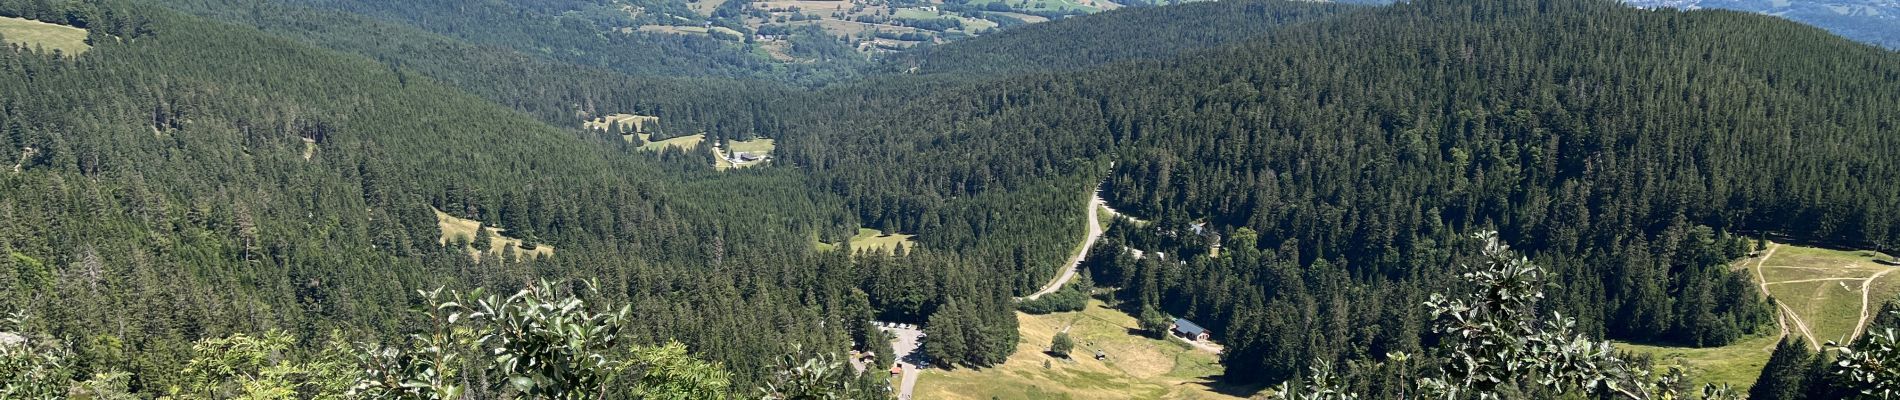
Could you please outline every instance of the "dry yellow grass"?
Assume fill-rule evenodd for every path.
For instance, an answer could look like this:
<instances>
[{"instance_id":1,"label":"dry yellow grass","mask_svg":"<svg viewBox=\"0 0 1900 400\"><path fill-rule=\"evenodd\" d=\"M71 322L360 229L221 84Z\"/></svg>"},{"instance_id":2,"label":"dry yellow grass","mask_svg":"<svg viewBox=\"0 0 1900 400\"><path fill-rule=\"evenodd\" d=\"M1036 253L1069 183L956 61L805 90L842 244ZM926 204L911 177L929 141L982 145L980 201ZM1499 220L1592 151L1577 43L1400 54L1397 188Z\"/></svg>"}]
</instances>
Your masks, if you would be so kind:
<instances>
[{"instance_id":1,"label":"dry yellow grass","mask_svg":"<svg viewBox=\"0 0 1900 400\"><path fill-rule=\"evenodd\" d=\"M660 117L618 113L594 119L585 122L584 127L589 129L602 130L607 130L615 123L629 125L637 132L645 132L645 123L653 121L658 121Z\"/></svg>"},{"instance_id":2,"label":"dry yellow grass","mask_svg":"<svg viewBox=\"0 0 1900 400\"><path fill-rule=\"evenodd\" d=\"M1130 333L1138 326L1133 318L1122 312L1106 308L1100 301L1092 301L1084 311L1041 315L1017 314L1021 336L1017 352L1003 365L988 369L928 370L919 380L914 395L920 399L1238 399L1257 392L1257 388L1232 388L1212 381L1211 377L1222 372L1215 355L1195 349L1177 341L1152 339ZM1076 343L1073 360L1058 359L1044 353L1056 333L1066 329ZM1098 348L1108 356L1105 360L1094 360L1093 355Z\"/></svg>"},{"instance_id":3,"label":"dry yellow grass","mask_svg":"<svg viewBox=\"0 0 1900 400\"><path fill-rule=\"evenodd\" d=\"M699 145L705 138L705 133L671 138L658 141L650 141L651 134L642 133L638 135L648 142L640 147L641 150L654 151L658 151L668 147L687 149L691 149Z\"/></svg>"},{"instance_id":4,"label":"dry yellow grass","mask_svg":"<svg viewBox=\"0 0 1900 400\"><path fill-rule=\"evenodd\" d=\"M68 55L78 55L90 49L90 45L86 44L87 30L69 26L19 18L0 17L0 35L3 35L8 43L19 44L29 47L43 47L46 51L58 50Z\"/></svg>"},{"instance_id":5,"label":"dry yellow grass","mask_svg":"<svg viewBox=\"0 0 1900 400\"><path fill-rule=\"evenodd\" d=\"M472 241L475 236L478 228L484 228L479 221L457 217L438 210L433 210L438 221L438 226L442 233L438 243L446 245L452 241L465 240ZM505 236L503 228L486 227L492 236L491 245L487 251L500 255L504 249L511 246L516 247L517 257L533 257L539 255L546 255L551 256L554 252L553 246L546 244L538 244L535 250L525 250L520 248L522 241L518 239ZM471 257L480 258L480 253L475 249L471 248L467 250Z\"/></svg>"},{"instance_id":6,"label":"dry yellow grass","mask_svg":"<svg viewBox=\"0 0 1900 400\"><path fill-rule=\"evenodd\" d=\"M893 251L901 244L905 249L913 249L917 244L913 235L901 234L884 235L878 229L860 228L857 234L846 241L852 249L857 252L876 250L888 252ZM825 243L814 240L814 247L821 251L828 251L838 248L837 244Z\"/></svg>"}]
</instances>

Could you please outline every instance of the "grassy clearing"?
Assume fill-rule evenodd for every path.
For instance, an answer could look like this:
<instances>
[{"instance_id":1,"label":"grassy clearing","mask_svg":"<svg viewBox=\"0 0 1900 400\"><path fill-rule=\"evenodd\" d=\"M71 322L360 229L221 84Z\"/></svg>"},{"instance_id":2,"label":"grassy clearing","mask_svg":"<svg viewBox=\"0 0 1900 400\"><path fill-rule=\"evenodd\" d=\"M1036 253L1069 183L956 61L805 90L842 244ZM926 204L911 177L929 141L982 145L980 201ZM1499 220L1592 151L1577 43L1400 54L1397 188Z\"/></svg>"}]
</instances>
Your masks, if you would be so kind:
<instances>
[{"instance_id":1,"label":"grassy clearing","mask_svg":"<svg viewBox=\"0 0 1900 400\"><path fill-rule=\"evenodd\" d=\"M646 131L645 123L658 121L660 117L631 114L617 113L597 118L584 122L584 127L589 129L602 130L607 130L614 124L622 124L630 126L635 132L642 132Z\"/></svg>"},{"instance_id":2,"label":"grassy clearing","mask_svg":"<svg viewBox=\"0 0 1900 400\"><path fill-rule=\"evenodd\" d=\"M915 235L905 234L898 234L884 235L881 231L874 229L860 228L858 234L847 240L851 247L857 251L869 251L873 250L889 252L895 250L901 243L906 249L916 247Z\"/></svg>"},{"instance_id":3,"label":"grassy clearing","mask_svg":"<svg viewBox=\"0 0 1900 400\"><path fill-rule=\"evenodd\" d=\"M760 138L748 141L730 141L731 151L755 154L762 156L770 156L776 147L775 139ZM724 170L737 167L743 168L763 164L765 160L735 164L730 160L731 154L719 148L714 148L716 158L715 169Z\"/></svg>"},{"instance_id":4,"label":"grassy clearing","mask_svg":"<svg viewBox=\"0 0 1900 400\"><path fill-rule=\"evenodd\" d=\"M58 50L68 55L78 55L90 49L90 45L86 44L87 30L74 27L18 18L0 17L0 35L3 35L8 43L19 44L29 47L42 47L47 51Z\"/></svg>"},{"instance_id":5,"label":"grassy clearing","mask_svg":"<svg viewBox=\"0 0 1900 400\"><path fill-rule=\"evenodd\" d=\"M1862 303L1861 284L1868 283L1869 300L1877 303L1900 293L1900 272L1889 273L1869 283L1866 279L1890 267L1873 262L1876 257L1886 257L1872 252L1835 250L1782 244L1767 259L1747 258L1736 262L1737 269L1752 270L1759 264L1762 280L1766 282L1768 294L1792 311L1792 316L1804 321L1814 335L1808 342L1818 343L1850 336L1859 322ZM1618 343L1618 349L1655 356L1659 368L1680 363L1689 368L1689 375L1695 383L1728 383L1744 390L1753 384L1780 337L1771 334L1745 339L1727 346L1710 348L1687 348ZM1801 329L1784 315L1790 334L1802 335Z\"/></svg>"},{"instance_id":6,"label":"grassy clearing","mask_svg":"<svg viewBox=\"0 0 1900 400\"><path fill-rule=\"evenodd\" d=\"M1696 348L1654 346L1617 342L1616 349L1653 356L1660 373L1673 364L1685 366L1693 387L1698 387L1703 383L1727 383L1744 392L1754 384L1779 338L1772 334L1742 340L1724 347Z\"/></svg>"},{"instance_id":7,"label":"grassy clearing","mask_svg":"<svg viewBox=\"0 0 1900 400\"><path fill-rule=\"evenodd\" d=\"M640 147L641 150L652 151L659 151L668 147L672 147L686 149L691 149L699 145L705 138L705 133L671 138L659 141L650 141L651 134L642 133L638 135L644 140L648 142Z\"/></svg>"},{"instance_id":8,"label":"grassy clearing","mask_svg":"<svg viewBox=\"0 0 1900 400\"><path fill-rule=\"evenodd\" d=\"M1084 311L1043 315L1017 314L1021 332L1018 350L1005 364L989 369L928 370L918 381L915 397L921 399L1234 399L1254 394L1259 388L1231 388L1210 380L1221 372L1216 355L1193 349L1178 341L1153 339L1133 333L1137 325L1133 318L1117 310L1106 308L1100 301L1092 301ZM1055 334L1065 329L1077 343L1074 360L1059 359L1044 353ZM1099 348L1108 356L1105 360L1095 360L1092 353Z\"/></svg>"},{"instance_id":9,"label":"grassy clearing","mask_svg":"<svg viewBox=\"0 0 1900 400\"><path fill-rule=\"evenodd\" d=\"M857 234L846 241L853 250L860 252L874 250L889 252L895 250L898 245L902 245L907 249L916 247L915 235L901 234L884 235L878 229L860 228ZM813 243L814 248L820 251L830 251L838 248L838 244L821 242L814 238Z\"/></svg>"},{"instance_id":10,"label":"grassy clearing","mask_svg":"<svg viewBox=\"0 0 1900 400\"><path fill-rule=\"evenodd\" d=\"M554 252L553 246L545 244L538 244L534 250L527 250L521 249L522 241L516 238L512 238L504 235L505 229L490 227L483 227L479 221L457 217L438 210L434 210L438 225L442 233L438 243L445 245L453 241L472 241L476 234L478 228L486 228L493 237L490 248L485 250L499 255L507 247L515 247L518 257L532 257L538 255L546 255L551 256ZM471 248L467 250L471 257L479 258L481 254L477 249Z\"/></svg>"},{"instance_id":11,"label":"grassy clearing","mask_svg":"<svg viewBox=\"0 0 1900 400\"><path fill-rule=\"evenodd\" d=\"M1847 338L1857 330L1864 297L1875 304L1900 294L1900 283L1892 283L1900 277L1900 273L1889 273L1871 282L1866 279L1894 268L1873 261L1889 257L1872 251L1829 249L1785 244L1778 247L1768 259L1761 263L1761 274L1767 285L1769 294L1790 308L1810 329L1813 335L1809 340L1816 343ZM1863 284L1870 291L1863 297Z\"/></svg>"}]
</instances>

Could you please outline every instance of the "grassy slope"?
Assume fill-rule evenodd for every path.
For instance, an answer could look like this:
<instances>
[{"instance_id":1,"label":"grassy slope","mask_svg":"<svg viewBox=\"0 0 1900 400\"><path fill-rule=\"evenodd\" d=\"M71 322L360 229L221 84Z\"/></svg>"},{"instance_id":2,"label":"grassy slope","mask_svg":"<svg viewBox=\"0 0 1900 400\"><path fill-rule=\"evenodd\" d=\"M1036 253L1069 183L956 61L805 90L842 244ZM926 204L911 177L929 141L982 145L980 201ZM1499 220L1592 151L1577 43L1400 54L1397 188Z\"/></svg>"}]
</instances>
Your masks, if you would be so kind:
<instances>
[{"instance_id":1,"label":"grassy slope","mask_svg":"<svg viewBox=\"0 0 1900 400\"><path fill-rule=\"evenodd\" d=\"M477 227L483 227L479 221L461 218L450 215L439 210L435 210L439 228L442 233L438 243L445 244L454 240L467 240L472 241L476 234ZM517 254L524 257L536 255L551 256L554 251L553 246L545 244L538 244L535 250L524 250L520 248L522 241L516 238L512 238L504 235L505 229L490 227L485 227L492 236L490 248L485 251L493 252L499 255L504 248L510 246L516 247ZM480 257L476 249L470 249L469 254L473 257Z\"/></svg>"},{"instance_id":2,"label":"grassy slope","mask_svg":"<svg viewBox=\"0 0 1900 400\"><path fill-rule=\"evenodd\" d=\"M6 42L31 47L44 47L46 51L58 50L69 55L77 55L90 49L85 40L88 34L86 30L74 27L18 18L0 17L0 34L5 36Z\"/></svg>"},{"instance_id":3,"label":"grassy slope","mask_svg":"<svg viewBox=\"0 0 1900 400\"><path fill-rule=\"evenodd\" d=\"M1774 334L1739 341L1728 346L1709 348L1686 348L1617 343L1619 349L1655 356L1659 366L1680 364L1689 368L1691 377L1697 382L1729 383L1745 390L1754 383L1778 339ZM1824 280L1808 282L1768 284L1769 294L1794 311L1822 342L1850 334L1859 320L1862 280ZM1757 257L1737 261L1737 268L1754 268L1760 261L1763 279L1770 283L1833 278L1865 278L1889 267L1871 262L1877 254L1865 251L1846 251L1788 245L1782 245L1764 262ZM1870 285L1870 300L1877 302L1900 295L1900 271L1880 277ZM1788 328L1792 334L1801 334L1790 322Z\"/></svg>"},{"instance_id":4,"label":"grassy slope","mask_svg":"<svg viewBox=\"0 0 1900 400\"><path fill-rule=\"evenodd\" d=\"M1214 386L1211 377L1222 373L1216 355L1194 349L1178 341L1153 339L1135 334L1136 321L1125 313L1107 308L1100 301L1092 301L1084 311L1041 315L1017 314L1022 335L1017 352L1003 365L987 369L929 370L919 380L914 396L920 399L1220 399L1241 398L1256 391ZM1055 334L1066 327L1076 342L1075 360L1062 360L1044 353ZM1095 360L1092 356L1098 348L1107 355L1107 360Z\"/></svg>"},{"instance_id":5,"label":"grassy slope","mask_svg":"<svg viewBox=\"0 0 1900 400\"><path fill-rule=\"evenodd\" d=\"M696 146L705 139L705 134L699 134L669 138L655 142L651 141L640 147L641 150L658 151L667 147L674 147L690 149ZM649 138L651 134L641 133L642 140Z\"/></svg>"},{"instance_id":6,"label":"grassy slope","mask_svg":"<svg viewBox=\"0 0 1900 400\"><path fill-rule=\"evenodd\" d=\"M1687 367L1687 373L1697 385L1707 382L1731 384L1743 392L1753 385L1779 339L1773 335L1765 335L1736 342L1728 346L1708 348L1693 348L1654 346L1617 342L1616 346L1618 350L1647 354L1654 357L1657 365L1665 368L1671 365L1681 365Z\"/></svg>"},{"instance_id":7,"label":"grassy slope","mask_svg":"<svg viewBox=\"0 0 1900 400\"><path fill-rule=\"evenodd\" d=\"M1811 341L1822 342L1841 339L1852 334L1858 325L1862 303L1861 287L1865 279L1883 271L1895 268L1872 262L1877 257L1886 258L1870 251L1847 251L1788 245L1783 245L1763 265L1762 273L1768 282L1828 278L1858 278L1853 280L1832 280L1768 285L1770 294L1793 309L1806 322L1815 336ZM1893 298L1900 293L1894 292L1895 286L1883 284L1900 278L1900 273L1888 273L1869 285L1872 292L1865 297L1875 302Z\"/></svg>"}]
</instances>

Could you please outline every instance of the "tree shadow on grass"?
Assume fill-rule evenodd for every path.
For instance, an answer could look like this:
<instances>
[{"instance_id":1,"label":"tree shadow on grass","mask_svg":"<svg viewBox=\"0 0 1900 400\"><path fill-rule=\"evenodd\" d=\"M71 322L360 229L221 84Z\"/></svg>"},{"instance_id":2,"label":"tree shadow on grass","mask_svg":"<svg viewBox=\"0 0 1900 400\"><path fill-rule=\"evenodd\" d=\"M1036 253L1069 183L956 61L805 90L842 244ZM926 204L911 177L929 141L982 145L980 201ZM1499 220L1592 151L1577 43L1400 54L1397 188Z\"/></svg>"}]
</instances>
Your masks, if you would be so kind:
<instances>
[{"instance_id":1,"label":"tree shadow on grass","mask_svg":"<svg viewBox=\"0 0 1900 400\"><path fill-rule=\"evenodd\" d=\"M1229 383L1222 380L1223 376L1217 375L1201 376L1199 381L1193 382L1184 382L1179 385L1200 385L1214 392L1225 395L1243 398L1252 398L1266 389L1266 385L1254 384L1243 384Z\"/></svg>"}]
</instances>

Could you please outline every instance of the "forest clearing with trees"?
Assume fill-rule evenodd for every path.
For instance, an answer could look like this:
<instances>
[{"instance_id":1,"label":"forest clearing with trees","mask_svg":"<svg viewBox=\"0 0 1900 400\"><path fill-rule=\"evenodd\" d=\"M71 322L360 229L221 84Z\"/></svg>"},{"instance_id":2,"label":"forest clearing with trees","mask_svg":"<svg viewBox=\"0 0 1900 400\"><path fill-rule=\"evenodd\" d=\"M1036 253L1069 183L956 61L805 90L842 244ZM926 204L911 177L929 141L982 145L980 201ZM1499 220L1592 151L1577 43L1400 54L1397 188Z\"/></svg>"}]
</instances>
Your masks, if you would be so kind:
<instances>
[{"instance_id":1,"label":"forest clearing with trees","mask_svg":"<svg viewBox=\"0 0 1900 400\"><path fill-rule=\"evenodd\" d=\"M0 154L19 155L0 176L1 397L196 398L891 398L883 367L857 372L842 354L886 348L874 320L922 326L929 363L922 390L973 392L957 383L1013 376L1012 394L1065 393L1042 374L1115 382L1090 396L1145 398L1179 390L1237 396L1512 398L1576 394L1635 399L1743 394L1657 360L1615 353L1620 344L1704 350L1746 343L1770 355L1757 376L1831 398L1892 393L1896 320L1884 305L1898 275L1874 256L1757 243L1763 238L1835 248L1900 249L1900 158L1900 54L1771 17L1733 12L1636 9L1601 0L1425 0L1380 6L1241 0L1127 9L1056 20L862 63L765 65L724 45L682 37L565 35L582 28L508 16L557 14L595 0L447 3L309 0L0 0L0 16L85 28L92 48L77 56L12 45L0 51ZM718 171L712 144L770 143L770 163ZM1165 337L1176 318L1204 327L1219 355ZM1086 254L1075 282L1029 302L1077 253ZM1135 218L1109 218L1093 247L1084 229L1106 209L1083 199L1099 187L1101 203ZM1048 354L1064 326L1073 345L1065 358ZM894 251L829 251L813 243L886 248ZM1802 339L1768 348L1785 325Z\"/></svg>"}]
</instances>

